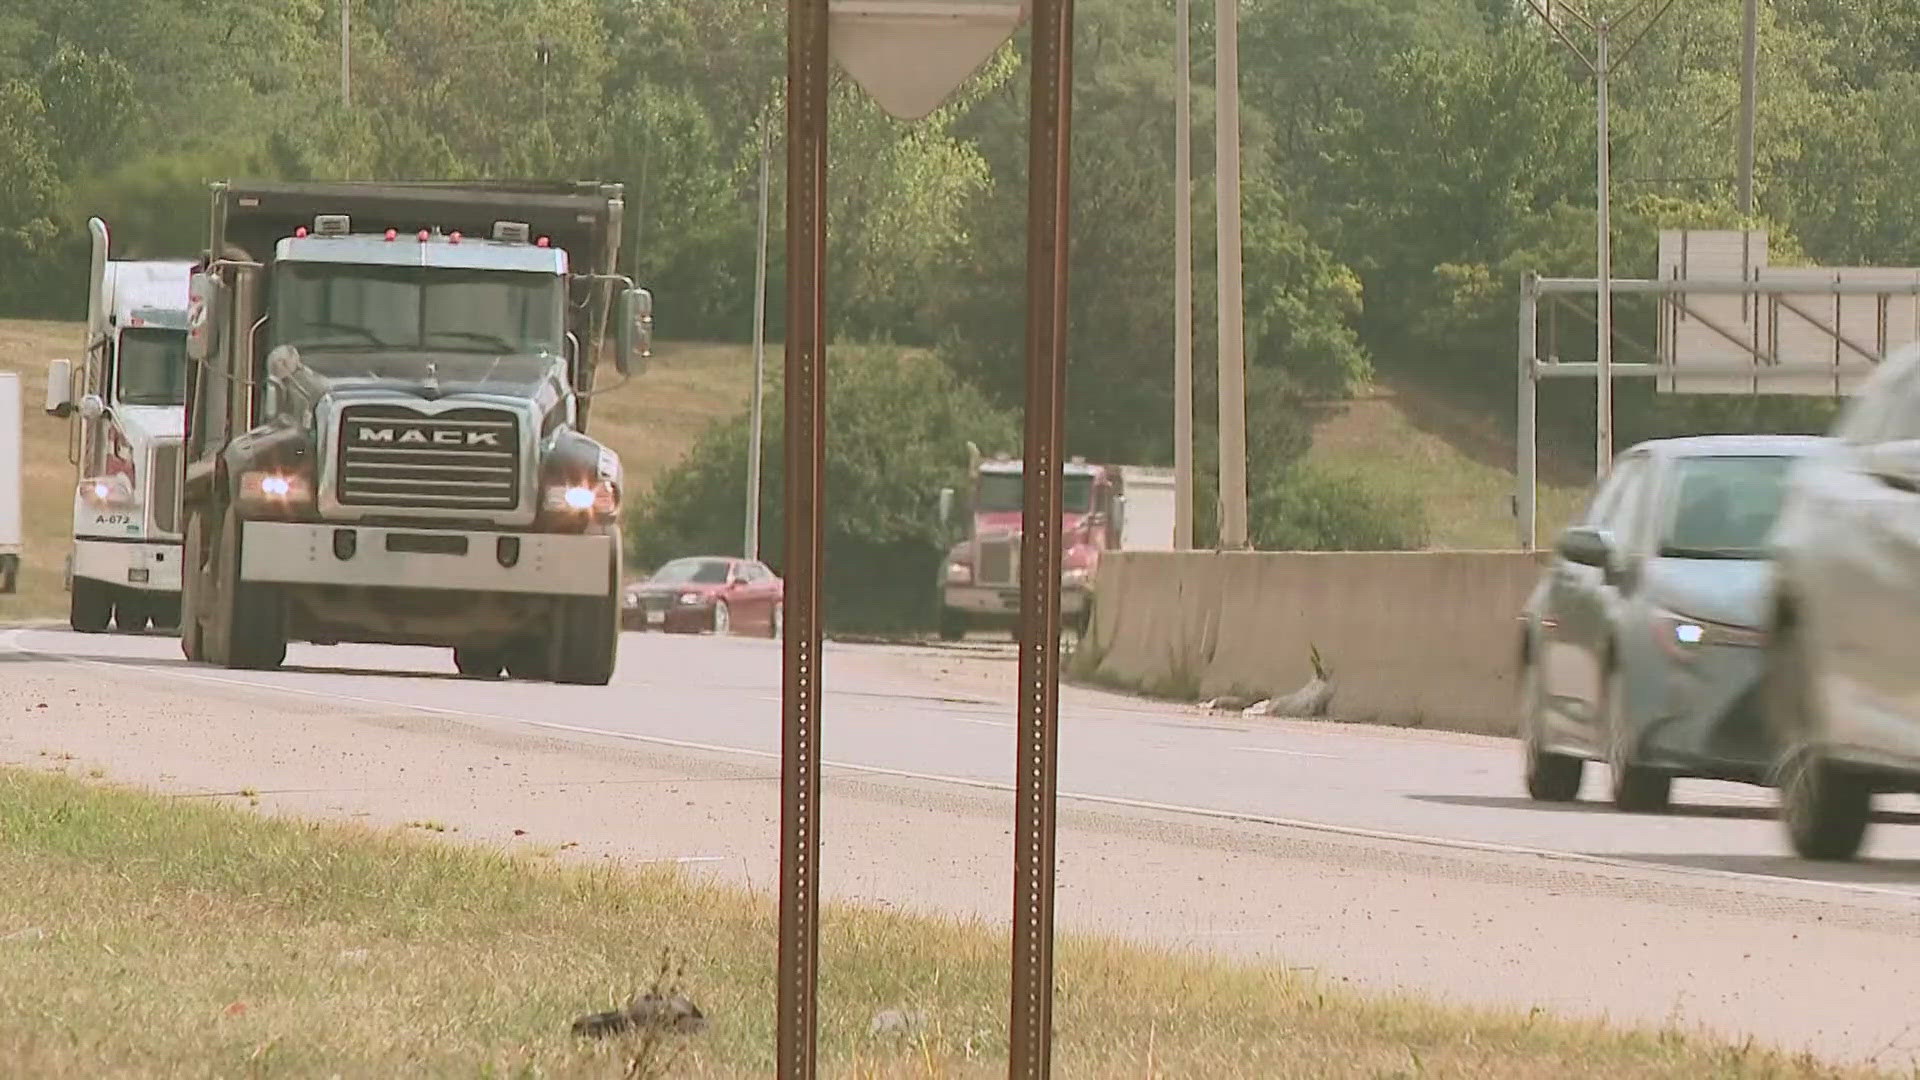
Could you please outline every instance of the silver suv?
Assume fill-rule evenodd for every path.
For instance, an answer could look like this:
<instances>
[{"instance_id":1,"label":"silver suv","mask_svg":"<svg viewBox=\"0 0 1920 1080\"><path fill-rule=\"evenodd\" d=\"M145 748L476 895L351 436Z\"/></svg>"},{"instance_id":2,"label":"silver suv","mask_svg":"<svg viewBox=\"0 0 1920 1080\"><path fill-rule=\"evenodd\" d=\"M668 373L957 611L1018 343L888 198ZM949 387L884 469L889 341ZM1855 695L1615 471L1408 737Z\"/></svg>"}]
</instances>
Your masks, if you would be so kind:
<instances>
[{"instance_id":1,"label":"silver suv","mask_svg":"<svg viewBox=\"0 0 1920 1080\"><path fill-rule=\"evenodd\" d=\"M1920 791L1920 347L1908 347L1882 362L1834 427L1835 442L1796 468L1772 542L1777 565L1767 669L1769 717L1775 741L1783 817L1796 852L1809 859L1845 860L1859 853L1876 792Z\"/></svg>"}]
</instances>

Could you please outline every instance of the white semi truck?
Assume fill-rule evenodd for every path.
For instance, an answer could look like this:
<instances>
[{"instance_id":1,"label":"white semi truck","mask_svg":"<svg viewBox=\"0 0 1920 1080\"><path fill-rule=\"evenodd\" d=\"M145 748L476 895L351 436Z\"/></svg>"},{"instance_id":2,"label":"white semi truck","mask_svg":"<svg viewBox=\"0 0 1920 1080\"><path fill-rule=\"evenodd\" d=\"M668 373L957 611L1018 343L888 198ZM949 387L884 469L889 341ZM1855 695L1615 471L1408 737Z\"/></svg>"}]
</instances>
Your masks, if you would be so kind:
<instances>
[{"instance_id":1,"label":"white semi truck","mask_svg":"<svg viewBox=\"0 0 1920 1080\"><path fill-rule=\"evenodd\" d=\"M79 361L53 360L48 377L45 411L72 424L68 454L76 469L73 521L74 546L69 556L70 624L76 632L99 633L111 626L130 632L178 625L181 579L177 486L183 417L190 262L112 261L107 224L96 217L88 222L93 240L85 347Z\"/></svg>"}]
</instances>

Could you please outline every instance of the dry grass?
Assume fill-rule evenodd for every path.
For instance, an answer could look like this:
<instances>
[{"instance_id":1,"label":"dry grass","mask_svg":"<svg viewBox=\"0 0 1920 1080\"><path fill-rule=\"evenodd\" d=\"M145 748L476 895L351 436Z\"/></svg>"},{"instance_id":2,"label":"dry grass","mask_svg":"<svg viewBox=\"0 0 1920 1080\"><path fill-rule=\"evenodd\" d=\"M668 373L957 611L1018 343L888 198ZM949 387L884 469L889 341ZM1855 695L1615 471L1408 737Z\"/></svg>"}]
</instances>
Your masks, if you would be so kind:
<instances>
[{"instance_id":1,"label":"dry grass","mask_svg":"<svg viewBox=\"0 0 1920 1080\"><path fill-rule=\"evenodd\" d=\"M751 377L751 351L743 346L667 342L656 345L656 354L643 374L597 398L592 431L621 455L633 496L638 497L689 448L710 421L739 412L747 403ZM40 413L48 359L77 355L84 334L80 324L0 320L0 371L17 371L24 375L26 475L25 482L26 551L18 595L0 597L0 620L64 616L67 602L62 585L62 571L71 535L71 493L74 476L67 454L67 426Z\"/></svg>"},{"instance_id":2,"label":"dry grass","mask_svg":"<svg viewBox=\"0 0 1920 1080\"><path fill-rule=\"evenodd\" d=\"M1348 403L1318 426L1308 460L1357 473L1382 491L1414 495L1425 503L1431 532L1430 547L1449 550L1511 549L1516 543L1510 500L1514 490L1514 446L1501 425L1481 413L1417 388L1384 386L1371 395ZM1587 474L1543 455L1539 491L1538 535L1543 546L1574 517L1584 500Z\"/></svg>"},{"instance_id":3,"label":"dry grass","mask_svg":"<svg viewBox=\"0 0 1920 1080\"><path fill-rule=\"evenodd\" d=\"M683 971L676 985L707 1013L708 1030L652 1048L680 1076L763 1076L772 1073L774 918L766 897L690 883L678 874L575 869L467 849L424 837L266 818L234 809L90 785L66 777L0 769L0 1076L623 1076L639 1048L631 1038L588 1044L569 1034L569 1021L653 984L664 953ZM1106 942L1069 939L1060 948L1055 1073L1073 1077L1656 1077L1837 1075L1809 1063L1667 1035L1628 1035L1531 1016L1459 1013L1403 999L1362 1000L1276 971L1187 958ZM983 927L834 907L822 941L822 1057L828 1076L1004 1076L1005 938ZM896 1008L925 1018L907 1031L873 1035L871 1018Z\"/></svg>"}]
</instances>

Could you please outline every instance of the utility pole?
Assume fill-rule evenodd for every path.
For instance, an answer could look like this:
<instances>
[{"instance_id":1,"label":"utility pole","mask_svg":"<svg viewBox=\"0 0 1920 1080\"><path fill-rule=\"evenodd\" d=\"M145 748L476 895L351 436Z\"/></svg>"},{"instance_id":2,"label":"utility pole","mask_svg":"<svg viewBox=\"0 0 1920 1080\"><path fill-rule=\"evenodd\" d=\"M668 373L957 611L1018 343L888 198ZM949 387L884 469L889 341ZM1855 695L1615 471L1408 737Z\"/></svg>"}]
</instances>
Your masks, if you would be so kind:
<instances>
[{"instance_id":1,"label":"utility pole","mask_svg":"<svg viewBox=\"0 0 1920 1080\"><path fill-rule=\"evenodd\" d=\"M1246 455L1244 327L1243 309L1239 97L1237 53L1237 20L1239 0L1217 0L1216 134L1217 138L1219 378L1219 548L1240 551L1248 546Z\"/></svg>"},{"instance_id":2,"label":"utility pole","mask_svg":"<svg viewBox=\"0 0 1920 1080\"><path fill-rule=\"evenodd\" d=\"M1190 0L1177 0L1176 163L1175 339L1174 360L1175 550L1190 550L1193 546L1193 493L1194 480L1192 340L1193 336L1192 227L1190 25Z\"/></svg>"},{"instance_id":3,"label":"utility pole","mask_svg":"<svg viewBox=\"0 0 1920 1080\"><path fill-rule=\"evenodd\" d=\"M1754 211L1754 176L1756 148L1757 74L1757 45L1758 0L1745 0L1743 23L1743 64L1738 156L1738 203L1741 214L1751 216Z\"/></svg>"},{"instance_id":4,"label":"utility pole","mask_svg":"<svg viewBox=\"0 0 1920 1080\"><path fill-rule=\"evenodd\" d=\"M759 548L764 366L765 362L765 321L768 260L769 175L772 134L770 125L763 124L761 133L753 342L754 368L751 406L744 558L757 561Z\"/></svg>"},{"instance_id":5,"label":"utility pole","mask_svg":"<svg viewBox=\"0 0 1920 1080\"><path fill-rule=\"evenodd\" d=\"M340 72L341 92L343 107L351 108L351 77L350 54L351 22L351 0L340 0Z\"/></svg>"},{"instance_id":6,"label":"utility pole","mask_svg":"<svg viewBox=\"0 0 1920 1080\"><path fill-rule=\"evenodd\" d=\"M1596 305L1597 348L1596 439L1596 475L1603 479L1610 474L1613 454L1612 313L1609 93L1611 78L1676 1L1667 0L1630 36L1623 50L1616 56L1612 50L1612 36L1617 27L1604 17L1590 17L1574 4L1566 3L1543 8L1541 0L1526 0L1528 5L1558 39L1596 75L1597 290ZM1561 13L1585 27L1595 37L1595 54L1590 58L1570 37L1557 17ZM1636 3L1629 14L1646 5Z\"/></svg>"}]
</instances>

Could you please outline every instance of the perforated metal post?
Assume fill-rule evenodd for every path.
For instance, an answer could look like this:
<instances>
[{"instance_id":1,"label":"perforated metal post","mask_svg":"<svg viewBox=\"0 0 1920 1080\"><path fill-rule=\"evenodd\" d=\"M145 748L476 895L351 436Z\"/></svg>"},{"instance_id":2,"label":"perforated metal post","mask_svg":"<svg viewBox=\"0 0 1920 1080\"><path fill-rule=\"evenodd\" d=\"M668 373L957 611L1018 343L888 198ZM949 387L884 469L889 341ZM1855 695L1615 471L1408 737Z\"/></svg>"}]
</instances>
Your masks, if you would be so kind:
<instances>
[{"instance_id":1,"label":"perforated metal post","mask_svg":"<svg viewBox=\"0 0 1920 1080\"><path fill-rule=\"evenodd\" d=\"M1072 0L1033 0L1031 52L1032 77L1029 176L1027 361L1019 692L1009 1077L1033 1080L1049 1075L1052 1000L1060 612L1063 409L1066 364L1071 76Z\"/></svg>"},{"instance_id":2,"label":"perforated metal post","mask_svg":"<svg viewBox=\"0 0 1920 1080\"><path fill-rule=\"evenodd\" d=\"M787 115L788 224L785 413L785 594L781 850L778 976L777 1075L785 1080L810 1080L815 1075L819 862L821 582L823 545L825 358L825 198L829 69L827 0L789 0Z\"/></svg>"}]
</instances>

